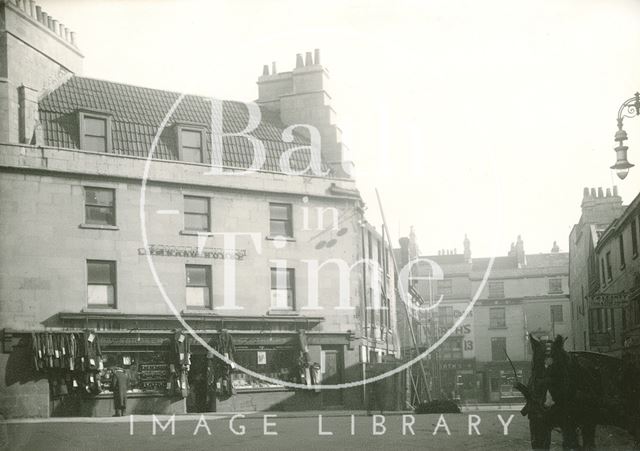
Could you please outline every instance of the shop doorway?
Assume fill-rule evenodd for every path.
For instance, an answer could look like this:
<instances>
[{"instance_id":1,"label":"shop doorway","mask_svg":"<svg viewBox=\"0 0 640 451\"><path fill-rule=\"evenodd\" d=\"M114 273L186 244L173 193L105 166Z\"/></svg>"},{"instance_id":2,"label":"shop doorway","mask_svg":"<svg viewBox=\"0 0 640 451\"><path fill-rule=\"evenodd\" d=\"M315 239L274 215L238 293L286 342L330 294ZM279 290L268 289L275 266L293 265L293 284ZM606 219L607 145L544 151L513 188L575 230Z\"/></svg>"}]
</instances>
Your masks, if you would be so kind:
<instances>
[{"instance_id":1,"label":"shop doorway","mask_svg":"<svg viewBox=\"0 0 640 451\"><path fill-rule=\"evenodd\" d=\"M338 384L343 382L344 359L342 346L323 346L321 352L321 376L322 384ZM321 390L323 408L328 408L341 407L343 404L342 389L334 390Z\"/></svg>"},{"instance_id":2,"label":"shop doorway","mask_svg":"<svg viewBox=\"0 0 640 451\"><path fill-rule=\"evenodd\" d=\"M213 393L210 394L208 388L207 365L207 360L206 355L191 355L191 364L188 376L189 386L189 391L187 399L187 413L198 413L214 411L215 407L210 401L215 398Z\"/></svg>"}]
</instances>

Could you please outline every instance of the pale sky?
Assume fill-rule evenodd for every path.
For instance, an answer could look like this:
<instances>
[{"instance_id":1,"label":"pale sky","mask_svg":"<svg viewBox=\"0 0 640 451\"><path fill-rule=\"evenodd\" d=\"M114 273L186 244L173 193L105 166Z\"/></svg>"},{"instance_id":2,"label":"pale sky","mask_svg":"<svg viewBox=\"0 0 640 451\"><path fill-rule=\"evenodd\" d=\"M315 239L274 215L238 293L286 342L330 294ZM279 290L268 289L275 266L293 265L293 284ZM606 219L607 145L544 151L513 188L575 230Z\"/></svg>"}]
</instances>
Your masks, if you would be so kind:
<instances>
[{"instance_id":1,"label":"pale sky","mask_svg":"<svg viewBox=\"0 0 640 451\"><path fill-rule=\"evenodd\" d=\"M504 255L518 234L522 235L527 253L548 252L554 240L567 252L569 231L579 217L583 187L618 186L625 205L640 191L640 117L626 120L630 162L637 164L623 182L608 167L615 163L616 114L621 103L640 89L640 0L416 1L162 0L40 0L43 9L77 33L79 45L85 56L84 75L150 87L244 101L255 100L262 66L276 60L279 71L292 70L296 54L321 48L322 64L331 72L333 105L358 172L356 179L369 208L368 217L373 224L381 224L374 189L379 188L394 242L414 225L423 254L436 253L440 248L461 249L464 233L469 234L474 256Z\"/></svg>"}]
</instances>

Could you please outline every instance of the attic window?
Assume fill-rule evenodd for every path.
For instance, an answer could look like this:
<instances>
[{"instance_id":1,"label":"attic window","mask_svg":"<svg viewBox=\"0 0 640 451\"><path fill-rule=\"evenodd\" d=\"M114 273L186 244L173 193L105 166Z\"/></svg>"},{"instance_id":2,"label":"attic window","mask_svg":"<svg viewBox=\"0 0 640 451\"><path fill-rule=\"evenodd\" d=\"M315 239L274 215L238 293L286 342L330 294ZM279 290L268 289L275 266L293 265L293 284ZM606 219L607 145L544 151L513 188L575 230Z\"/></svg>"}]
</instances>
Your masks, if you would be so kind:
<instances>
[{"instance_id":1,"label":"attic window","mask_svg":"<svg viewBox=\"0 0 640 451\"><path fill-rule=\"evenodd\" d=\"M178 137L179 159L183 161L198 163L204 163L204 134L201 129L193 128L180 127L178 129Z\"/></svg>"},{"instance_id":2,"label":"attic window","mask_svg":"<svg viewBox=\"0 0 640 451\"><path fill-rule=\"evenodd\" d=\"M83 150L97 152L111 152L111 116L104 114L99 114L80 112L79 115L80 141L80 148Z\"/></svg>"}]
</instances>

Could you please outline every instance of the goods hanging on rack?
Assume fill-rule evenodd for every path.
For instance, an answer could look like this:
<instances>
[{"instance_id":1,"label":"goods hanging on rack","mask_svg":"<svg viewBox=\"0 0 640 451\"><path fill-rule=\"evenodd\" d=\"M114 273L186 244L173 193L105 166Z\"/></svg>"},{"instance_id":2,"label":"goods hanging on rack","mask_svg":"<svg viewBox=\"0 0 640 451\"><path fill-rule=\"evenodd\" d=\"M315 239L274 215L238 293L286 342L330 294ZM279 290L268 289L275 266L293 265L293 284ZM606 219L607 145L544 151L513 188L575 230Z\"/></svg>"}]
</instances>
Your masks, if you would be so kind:
<instances>
[{"instance_id":1,"label":"goods hanging on rack","mask_svg":"<svg viewBox=\"0 0 640 451\"><path fill-rule=\"evenodd\" d=\"M217 339L216 348L217 352L233 362L230 364L219 358L215 359L214 370L215 376L215 384L216 392L220 398L225 399L235 394L235 389L232 382L231 371L236 368L234 362L235 347L232 336L227 330L223 329L220 333Z\"/></svg>"},{"instance_id":2,"label":"goods hanging on rack","mask_svg":"<svg viewBox=\"0 0 640 451\"><path fill-rule=\"evenodd\" d=\"M166 387L173 393L183 398L187 398L189 389L188 376L191 363L191 352L190 354L191 338L181 331L176 330L173 336L173 342L174 362L169 365L169 380Z\"/></svg>"},{"instance_id":3,"label":"goods hanging on rack","mask_svg":"<svg viewBox=\"0 0 640 451\"><path fill-rule=\"evenodd\" d=\"M64 396L76 392L91 394L99 394L102 390L99 373L103 369L102 362L102 354L97 333L86 329L83 333L69 332L31 332L31 345L34 368L39 372L45 373L49 381L52 397Z\"/></svg>"}]
</instances>

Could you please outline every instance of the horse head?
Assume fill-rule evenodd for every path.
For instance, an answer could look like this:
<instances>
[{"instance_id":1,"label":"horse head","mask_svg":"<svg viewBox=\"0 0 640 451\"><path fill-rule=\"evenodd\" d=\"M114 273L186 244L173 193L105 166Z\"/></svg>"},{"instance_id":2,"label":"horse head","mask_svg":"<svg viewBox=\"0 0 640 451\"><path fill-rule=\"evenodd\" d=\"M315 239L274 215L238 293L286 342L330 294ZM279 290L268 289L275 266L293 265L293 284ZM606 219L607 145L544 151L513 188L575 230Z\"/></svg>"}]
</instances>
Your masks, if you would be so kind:
<instances>
[{"instance_id":1,"label":"horse head","mask_svg":"<svg viewBox=\"0 0 640 451\"><path fill-rule=\"evenodd\" d=\"M568 399L571 385L570 371L570 354L563 349L565 340L560 334L554 339L538 339L529 333L530 341L533 353L532 366L532 399L545 410L565 407Z\"/></svg>"}]
</instances>

